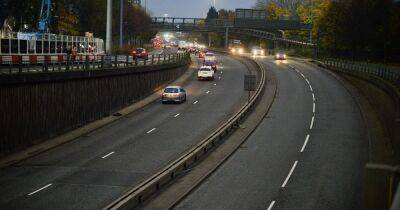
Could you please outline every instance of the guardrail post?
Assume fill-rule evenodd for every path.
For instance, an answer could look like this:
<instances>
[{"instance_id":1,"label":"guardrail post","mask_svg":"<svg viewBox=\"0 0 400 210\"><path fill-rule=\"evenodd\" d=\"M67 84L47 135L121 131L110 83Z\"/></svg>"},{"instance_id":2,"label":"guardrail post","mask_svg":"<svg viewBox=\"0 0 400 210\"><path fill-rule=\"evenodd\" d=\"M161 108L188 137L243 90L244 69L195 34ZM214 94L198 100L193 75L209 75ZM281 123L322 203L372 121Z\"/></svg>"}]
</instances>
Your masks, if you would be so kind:
<instances>
[{"instance_id":1,"label":"guardrail post","mask_svg":"<svg viewBox=\"0 0 400 210\"><path fill-rule=\"evenodd\" d=\"M129 64L129 55L126 55L126 61L125 66L126 68Z\"/></svg>"},{"instance_id":2,"label":"guardrail post","mask_svg":"<svg viewBox=\"0 0 400 210\"><path fill-rule=\"evenodd\" d=\"M118 68L118 57L116 54L114 57L114 67L117 68Z\"/></svg>"},{"instance_id":3,"label":"guardrail post","mask_svg":"<svg viewBox=\"0 0 400 210\"><path fill-rule=\"evenodd\" d=\"M101 62L100 60L101 64L100 62L100 68L103 69L104 67L104 55L101 56Z\"/></svg>"},{"instance_id":4,"label":"guardrail post","mask_svg":"<svg viewBox=\"0 0 400 210\"><path fill-rule=\"evenodd\" d=\"M157 64L159 64L161 59L161 54L158 54L158 59Z\"/></svg>"},{"instance_id":5,"label":"guardrail post","mask_svg":"<svg viewBox=\"0 0 400 210\"><path fill-rule=\"evenodd\" d=\"M18 56L19 66L18 70L20 74L21 72L22 74L22 56Z\"/></svg>"},{"instance_id":6,"label":"guardrail post","mask_svg":"<svg viewBox=\"0 0 400 210\"><path fill-rule=\"evenodd\" d=\"M166 54L164 54L163 63L165 63L166 59Z\"/></svg>"},{"instance_id":7,"label":"guardrail post","mask_svg":"<svg viewBox=\"0 0 400 210\"><path fill-rule=\"evenodd\" d=\"M87 54L85 57L85 70L89 70L89 57Z\"/></svg>"},{"instance_id":8,"label":"guardrail post","mask_svg":"<svg viewBox=\"0 0 400 210\"><path fill-rule=\"evenodd\" d=\"M144 66L146 66L147 60L148 59L144 59Z\"/></svg>"},{"instance_id":9,"label":"guardrail post","mask_svg":"<svg viewBox=\"0 0 400 210\"><path fill-rule=\"evenodd\" d=\"M69 71L70 57L70 55L67 55L66 60L66 71Z\"/></svg>"},{"instance_id":10,"label":"guardrail post","mask_svg":"<svg viewBox=\"0 0 400 210\"><path fill-rule=\"evenodd\" d=\"M48 55L44 56L44 71L47 72L48 70L48 56L46 56Z\"/></svg>"},{"instance_id":11,"label":"guardrail post","mask_svg":"<svg viewBox=\"0 0 400 210\"><path fill-rule=\"evenodd\" d=\"M138 66L138 60L136 56L135 59L135 66Z\"/></svg>"},{"instance_id":12,"label":"guardrail post","mask_svg":"<svg viewBox=\"0 0 400 210\"><path fill-rule=\"evenodd\" d=\"M171 63L171 54L169 54L168 57L168 62Z\"/></svg>"},{"instance_id":13,"label":"guardrail post","mask_svg":"<svg viewBox=\"0 0 400 210\"><path fill-rule=\"evenodd\" d=\"M154 65L154 55L151 55L151 65Z\"/></svg>"}]
</instances>

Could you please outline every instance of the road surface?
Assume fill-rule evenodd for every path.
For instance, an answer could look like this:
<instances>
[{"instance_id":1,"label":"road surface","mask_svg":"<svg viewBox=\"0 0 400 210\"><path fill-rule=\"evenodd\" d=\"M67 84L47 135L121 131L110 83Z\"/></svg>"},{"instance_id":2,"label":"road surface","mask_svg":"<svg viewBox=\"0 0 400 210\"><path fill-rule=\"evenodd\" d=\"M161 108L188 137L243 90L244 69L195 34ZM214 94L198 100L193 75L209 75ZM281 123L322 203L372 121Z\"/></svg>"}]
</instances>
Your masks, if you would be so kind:
<instances>
[{"instance_id":1,"label":"road surface","mask_svg":"<svg viewBox=\"0 0 400 210\"><path fill-rule=\"evenodd\" d=\"M0 209L98 209L104 207L131 187L154 173L212 132L219 124L227 119L246 102L247 96L243 90L243 77L247 72L246 67L238 61L225 56L221 56L222 65L215 81L197 81L195 76L191 78L185 87L188 94L186 103L178 105L174 104L163 105L158 101L86 136L82 137L12 166L0 170Z\"/></svg>"},{"instance_id":2,"label":"road surface","mask_svg":"<svg viewBox=\"0 0 400 210\"><path fill-rule=\"evenodd\" d=\"M292 60L284 61L275 61L270 58L258 59L267 69L271 70L276 74L278 83L277 96L268 114L250 137L222 166L181 202L174 209L303 209L363 209L362 204L363 169L368 153L368 143L359 109L352 97L340 82L329 74L311 65Z\"/></svg>"}]
</instances>

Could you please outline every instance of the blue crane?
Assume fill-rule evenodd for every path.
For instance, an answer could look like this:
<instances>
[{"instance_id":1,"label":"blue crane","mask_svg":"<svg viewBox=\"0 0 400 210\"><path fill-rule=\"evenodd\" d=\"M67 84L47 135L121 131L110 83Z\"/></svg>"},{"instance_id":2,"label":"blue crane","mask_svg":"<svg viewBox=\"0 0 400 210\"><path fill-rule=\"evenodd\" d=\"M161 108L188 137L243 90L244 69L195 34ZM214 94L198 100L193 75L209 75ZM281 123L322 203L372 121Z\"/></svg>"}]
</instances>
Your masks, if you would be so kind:
<instances>
[{"instance_id":1,"label":"blue crane","mask_svg":"<svg viewBox=\"0 0 400 210\"><path fill-rule=\"evenodd\" d=\"M51 10L51 0L42 0L40 15L38 28L40 33L49 33L50 31L49 27L51 20L51 14L50 16Z\"/></svg>"}]
</instances>

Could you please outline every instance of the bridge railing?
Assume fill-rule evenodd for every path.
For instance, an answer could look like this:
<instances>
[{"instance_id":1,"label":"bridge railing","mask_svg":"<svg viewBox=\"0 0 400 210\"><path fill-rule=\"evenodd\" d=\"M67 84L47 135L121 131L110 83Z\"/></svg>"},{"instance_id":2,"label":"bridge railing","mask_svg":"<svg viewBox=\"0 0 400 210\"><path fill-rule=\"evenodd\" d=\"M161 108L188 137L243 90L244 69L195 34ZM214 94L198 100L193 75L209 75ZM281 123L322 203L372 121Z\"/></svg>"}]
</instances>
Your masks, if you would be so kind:
<instances>
[{"instance_id":1,"label":"bridge railing","mask_svg":"<svg viewBox=\"0 0 400 210\"><path fill-rule=\"evenodd\" d=\"M304 30L311 30L311 25L302 23L298 20L278 20L256 19L242 19L238 18L234 19L214 19L192 18L165 17L152 17L152 24L163 26L174 26L179 25L191 27L189 26L202 26L225 27L250 28L255 29L274 29L291 30L295 29Z\"/></svg>"},{"instance_id":2,"label":"bridge railing","mask_svg":"<svg viewBox=\"0 0 400 210\"><path fill-rule=\"evenodd\" d=\"M0 56L0 74L11 74L51 72L76 71L102 70L107 69L117 69L121 68L160 65L179 63L187 62L190 58L190 54L186 53L164 54L150 54L147 59L141 59L128 55L115 55L111 56L99 55L80 55L76 56L68 55L63 55L51 56L53 55L38 56L34 58L31 56Z\"/></svg>"}]
</instances>

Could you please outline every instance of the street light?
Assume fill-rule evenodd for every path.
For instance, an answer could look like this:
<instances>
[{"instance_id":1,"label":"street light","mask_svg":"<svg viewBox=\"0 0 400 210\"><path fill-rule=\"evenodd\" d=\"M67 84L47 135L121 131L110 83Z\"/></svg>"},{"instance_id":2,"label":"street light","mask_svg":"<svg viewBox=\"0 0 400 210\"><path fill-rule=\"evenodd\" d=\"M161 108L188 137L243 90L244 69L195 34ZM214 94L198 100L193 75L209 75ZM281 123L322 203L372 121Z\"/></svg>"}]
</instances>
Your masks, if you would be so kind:
<instances>
[{"instance_id":1,"label":"street light","mask_svg":"<svg viewBox=\"0 0 400 210\"><path fill-rule=\"evenodd\" d=\"M111 48L112 24L112 0L107 0L107 16L106 33L106 52L107 54L111 54Z\"/></svg>"}]
</instances>

